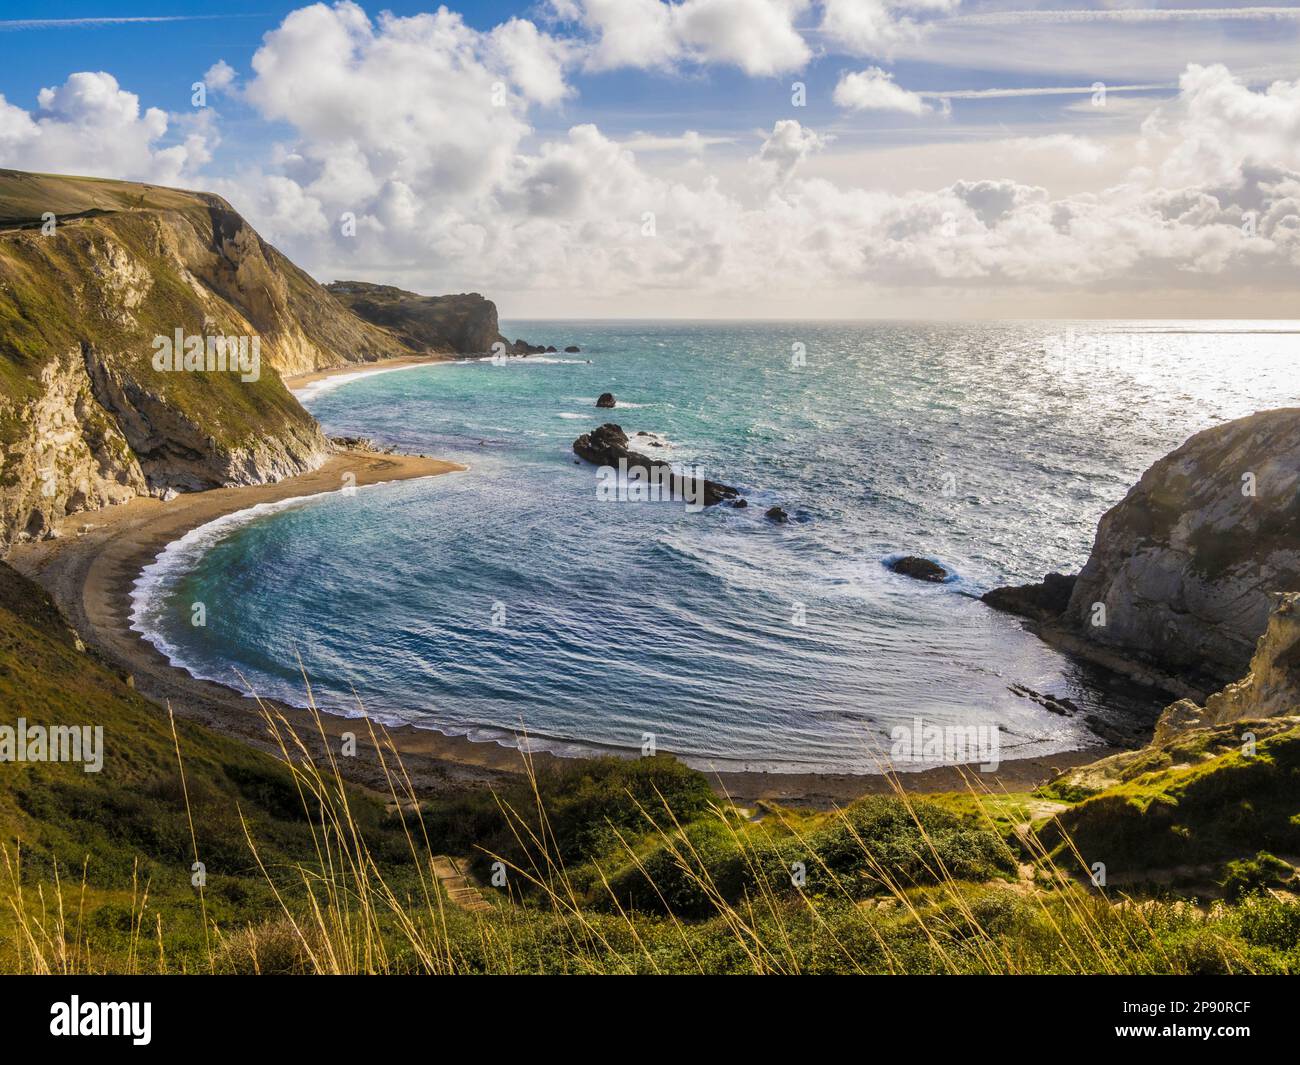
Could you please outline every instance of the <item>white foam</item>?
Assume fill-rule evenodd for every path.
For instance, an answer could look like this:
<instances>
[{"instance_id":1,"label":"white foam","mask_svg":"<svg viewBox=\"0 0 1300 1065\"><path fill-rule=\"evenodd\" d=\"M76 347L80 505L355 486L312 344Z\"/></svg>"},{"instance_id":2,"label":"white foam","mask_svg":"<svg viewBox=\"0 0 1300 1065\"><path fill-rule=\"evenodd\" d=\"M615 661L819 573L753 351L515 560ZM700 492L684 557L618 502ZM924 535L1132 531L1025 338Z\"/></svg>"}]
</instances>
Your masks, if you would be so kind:
<instances>
[{"instance_id":1,"label":"white foam","mask_svg":"<svg viewBox=\"0 0 1300 1065\"><path fill-rule=\"evenodd\" d=\"M261 503L220 516L191 530L162 549L151 563L147 564L133 583L131 591L130 628L155 647L171 664L185 669L201 679L220 680L197 672L181 657L180 650L164 637L161 624L164 608L160 598L171 580L195 569L208 552L237 529L262 517L339 494L343 489L332 490ZM354 487L353 491L393 483L387 480Z\"/></svg>"}]
</instances>

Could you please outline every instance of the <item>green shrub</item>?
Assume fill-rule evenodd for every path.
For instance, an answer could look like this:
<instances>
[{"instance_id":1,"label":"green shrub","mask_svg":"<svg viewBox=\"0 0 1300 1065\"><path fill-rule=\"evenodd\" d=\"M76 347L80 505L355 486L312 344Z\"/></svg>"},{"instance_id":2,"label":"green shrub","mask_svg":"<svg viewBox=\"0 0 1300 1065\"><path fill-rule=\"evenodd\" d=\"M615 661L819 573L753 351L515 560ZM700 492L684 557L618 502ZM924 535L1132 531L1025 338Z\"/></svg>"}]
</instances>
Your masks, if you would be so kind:
<instances>
[{"instance_id":1,"label":"green shrub","mask_svg":"<svg viewBox=\"0 0 1300 1065\"><path fill-rule=\"evenodd\" d=\"M1234 901L1262 891L1268 887L1283 884L1292 878L1294 871L1289 864L1266 852L1260 850L1254 858L1230 861L1224 867L1224 879L1222 883L1226 897Z\"/></svg>"}]
</instances>

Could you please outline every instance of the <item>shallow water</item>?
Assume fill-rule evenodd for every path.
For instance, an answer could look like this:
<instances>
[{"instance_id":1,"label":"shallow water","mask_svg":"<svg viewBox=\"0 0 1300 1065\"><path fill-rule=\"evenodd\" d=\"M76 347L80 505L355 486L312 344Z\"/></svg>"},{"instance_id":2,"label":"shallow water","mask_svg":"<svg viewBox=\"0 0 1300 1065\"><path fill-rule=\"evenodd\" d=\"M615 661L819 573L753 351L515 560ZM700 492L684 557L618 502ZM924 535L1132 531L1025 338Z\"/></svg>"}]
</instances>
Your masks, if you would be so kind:
<instances>
[{"instance_id":1,"label":"shallow water","mask_svg":"<svg viewBox=\"0 0 1300 1065\"><path fill-rule=\"evenodd\" d=\"M534 744L563 752L640 747L645 737L703 767L867 771L888 759L890 728L910 722L999 725L1003 758L1050 753L1099 743L1085 717L1133 723L1155 708L1069 660L971 597L993 586L1077 569L1086 558L1097 520L1151 463L1195 431L1247 412L1300 402L1300 339L1286 323L773 324L507 322L507 334L554 345L581 344L581 355L423 366L315 387L301 398L329 430L469 463L469 472L324 496L226 519L171 547L137 588L136 624L175 660L199 675L301 703L298 655L323 705L461 734L504 742L521 726ZM594 468L573 463L572 438L606 420L657 434L663 456L742 489L751 506L688 513L678 504L598 501ZM882 562L903 552L932 556L956 575L945 585L924 585L889 572ZM1011 691L1012 683L1076 701L1082 712L1062 717ZM594 398L607 389L620 397L615 412L596 410ZM762 517L777 502L794 517L778 527ZM190 625L193 602L206 604L207 626Z\"/></svg>"}]
</instances>

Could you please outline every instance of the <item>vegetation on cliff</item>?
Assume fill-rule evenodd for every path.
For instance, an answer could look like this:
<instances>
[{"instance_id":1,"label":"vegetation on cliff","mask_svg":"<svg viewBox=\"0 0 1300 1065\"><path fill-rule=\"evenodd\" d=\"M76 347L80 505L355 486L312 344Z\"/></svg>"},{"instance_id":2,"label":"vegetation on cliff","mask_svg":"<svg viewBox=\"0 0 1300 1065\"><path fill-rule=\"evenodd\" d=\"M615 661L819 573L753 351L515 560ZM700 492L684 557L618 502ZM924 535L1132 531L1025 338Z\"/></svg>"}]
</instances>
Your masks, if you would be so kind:
<instances>
[{"instance_id":1,"label":"vegetation on cliff","mask_svg":"<svg viewBox=\"0 0 1300 1065\"><path fill-rule=\"evenodd\" d=\"M327 286L328 291L343 305L363 320L388 330L413 352L423 354L489 354L495 345L508 343L499 331L497 312L494 304L477 293L437 296L424 296L391 286L354 281L337 281Z\"/></svg>"}]
</instances>

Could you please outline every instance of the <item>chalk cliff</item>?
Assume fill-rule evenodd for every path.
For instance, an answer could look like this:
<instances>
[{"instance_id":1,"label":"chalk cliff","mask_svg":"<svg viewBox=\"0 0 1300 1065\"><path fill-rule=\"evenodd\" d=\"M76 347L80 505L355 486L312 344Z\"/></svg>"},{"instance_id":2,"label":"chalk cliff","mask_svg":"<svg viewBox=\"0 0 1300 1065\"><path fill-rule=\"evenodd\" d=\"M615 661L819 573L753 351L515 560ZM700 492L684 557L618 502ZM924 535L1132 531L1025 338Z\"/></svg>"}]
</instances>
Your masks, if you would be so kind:
<instances>
[{"instance_id":1,"label":"chalk cliff","mask_svg":"<svg viewBox=\"0 0 1300 1065\"><path fill-rule=\"evenodd\" d=\"M1124 655L1207 692L1243 677L1274 605L1274 593L1300 591L1300 407L1255 414L1203 431L1154 464L1121 501L1101 518L1090 557L1075 581L1053 574L1048 585L995 590L984 597L991 605L1029 616L1105 653Z\"/></svg>"}]
</instances>

